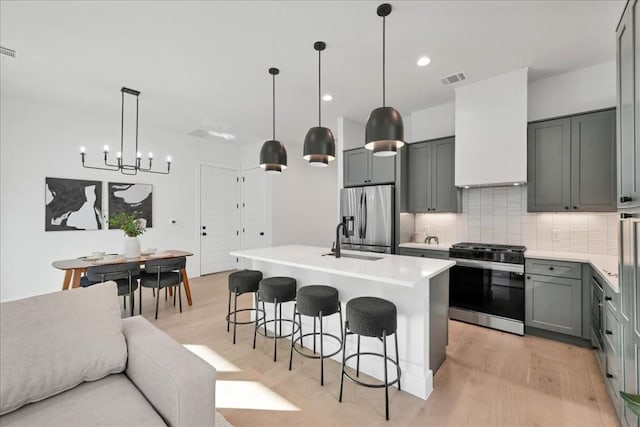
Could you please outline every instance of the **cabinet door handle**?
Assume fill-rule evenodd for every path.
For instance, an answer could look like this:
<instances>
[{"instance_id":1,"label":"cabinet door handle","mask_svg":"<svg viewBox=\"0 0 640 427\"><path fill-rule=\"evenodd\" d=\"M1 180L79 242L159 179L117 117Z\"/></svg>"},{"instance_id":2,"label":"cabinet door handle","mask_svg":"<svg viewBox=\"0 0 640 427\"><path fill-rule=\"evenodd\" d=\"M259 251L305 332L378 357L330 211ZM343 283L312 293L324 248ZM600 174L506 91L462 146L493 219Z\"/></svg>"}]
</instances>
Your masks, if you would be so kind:
<instances>
[{"instance_id":1,"label":"cabinet door handle","mask_svg":"<svg viewBox=\"0 0 640 427\"><path fill-rule=\"evenodd\" d=\"M607 301L611 301L612 299L613 298L609 296L605 296L605 300Z\"/></svg>"},{"instance_id":2,"label":"cabinet door handle","mask_svg":"<svg viewBox=\"0 0 640 427\"><path fill-rule=\"evenodd\" d=\"M207 236L207 234L208 233L204 232L203 231L202 236Z\"/></svg>"},{"instance_id":3,"label":"cabinet door handle","mask_svg":"<svg viewBox=\"0 0 640 427\"><path fill-rule=\"evenodd\" d=\"M569 210L569 206L565 206L565 210Z\"/></svg>"},{"instance_id":4,"label":"cabinet door handle","mask_svg":"<svg viewBox=\"0 0 640 427\"><path fill-rule=\"evenodd\" d=\"M531 278L531 276L527 276L527 280L530 280Z\"/></svg>"},{"instance_id":5,"label":"cabinet door handle","mask_svg":"<svg viewBox=\"0 0 640 427\"><path fill-rule=\"evenodd\" d=\"M573 209L576 210L579 208L577 206L573 206Z\"/></svg>"},{"instance_id":6,"label":"cabinet door handle","mask_svg":"<svg viewBox=\"0 0 640 427\"><path fill-rule=\"evenodd\" d=\"M549 270L554 270L554 268L555 267L551 266L550 265Z\"/></svg>"},{"instance_id":7,"label":"cabinet door handle","mask_svg":"<svg viewBox=\"0 0 640 427\"><path fill-rule=\"evenodd\" d=\"M620 200L621 203L624 203L632 201L632 198L629 196L621 196L619 200Z\"/></svg>"},{"instance_id":8,"label":"cabinet door handle","mask_svg":"<svg viewBox=\"0 0 640 427\"><path fill-rule=\"evenodd\" d=\"M609 335L613 335L613 332L610 330L605 330L605 334Z\"/></svg>"},{"instance_id":9,"label":"cabinet door handle","mask_svg":"<svg viewBox=\"0 0 640 427\"><path fill-rule=\"evenodd\" d=\"M614 376L612 374L608 373L606 373L606 377L609 378L614 378Z\"/></svg>"}]
</instances>

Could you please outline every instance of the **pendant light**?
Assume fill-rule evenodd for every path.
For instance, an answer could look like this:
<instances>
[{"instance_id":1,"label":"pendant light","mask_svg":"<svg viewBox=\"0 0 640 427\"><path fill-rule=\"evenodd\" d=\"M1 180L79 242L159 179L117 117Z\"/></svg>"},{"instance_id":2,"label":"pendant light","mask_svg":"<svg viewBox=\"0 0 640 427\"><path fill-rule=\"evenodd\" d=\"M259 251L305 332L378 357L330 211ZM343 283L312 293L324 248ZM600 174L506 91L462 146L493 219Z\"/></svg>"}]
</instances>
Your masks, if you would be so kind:
<instances>
[{"instance_id":1,"label":"pendant light","mask_svg":"<svg viewBox=\"0 0 640 427\"><path fill-rule=\"evenodd\" d=\"M328 162L335 160L335 140L332 131L328 128L321 126L321 52L326 48L326 44L321 41L314 42L314 48L318 53L318 126L310 128L305 137L303 153L303 158L308 161L311 166L322 167L328 166Z\"/></svg>"},{"instance_id":2,"label":"pendant light","mask_svg":"<svg viewBox=\"0 0 640 427\"><path fill-rule=\"evenodd\" d=\"M262 147L260 153L260 165L267 173L274 174L282 173L280 172L287 167L287 154L284 145L279 141L275 139L275 76L279 74L279 68L270 68L268 73L272 75L273 82L272 85L273 86L272 93L273 97L272 108L273 106L272 117L272 139L265 142Z\"/></svg>"},{"instance_id":3,"label":"pendant light","mask_svg":"<svg viewBox=\"0 0 640 427\"><path fill-rule=\"evenodd\" d=\"M386 17L392 12L392 5L384 3L377 7L377 15L383 18L383 51L382 60L383 102L383 106L375 109L370 114L366 126L365 139L366 143L365 148L373 151L374 156L392 156L396 154L397 150L404 145L404 130L402 118L399 112L392 107L386 106L385 91L386 91L385 82L385 49Z\"/></svg>"}]
</instances>

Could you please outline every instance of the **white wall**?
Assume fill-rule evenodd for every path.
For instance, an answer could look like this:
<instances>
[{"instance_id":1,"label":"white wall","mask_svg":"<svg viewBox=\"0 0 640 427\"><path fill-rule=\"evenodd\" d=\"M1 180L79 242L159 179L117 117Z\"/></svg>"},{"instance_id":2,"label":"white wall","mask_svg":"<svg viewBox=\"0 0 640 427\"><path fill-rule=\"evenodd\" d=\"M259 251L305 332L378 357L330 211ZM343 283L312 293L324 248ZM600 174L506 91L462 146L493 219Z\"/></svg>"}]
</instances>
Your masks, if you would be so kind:
<instances>
[{"instance_id":1,"label":"white wall","mask_svg":"<svg viewBox=\"0 0 640 427\"><path fill-rule=\"evenodd\" d=\"M343 150L362 148L365 144L365 124L345 117L338 117L338 132L337 137L342 142Z\"/></svg>"},{"instance_id":2,"label":"white wall","mask_svg":"<svg viewBox=\"0 0 640 427\"><path fill-rule=\"evenodd\" d=\"M330 162L328 167L320 168L310 166L302 157L302 145L290 143L284 143L287 151L288 167L280 174L272 177L271 183L272 193L272 225L273 245L300 244L306 245L331 247L331 243L335 237L335 227L338 223L337 208L337 161ZM337 155L341 158L341 151L337 151Z\"/></svg>"},{"instance_id":3,"label":"white wall","mask_svg":"<svg viewBox=\"0 0 640 427\"><path fill-rule=\"evenodd\" d=\"M616 73L615 62L611 61L562 74L548 78L530 82L529 87L528 110L528 120L532 121L616 106Z\"/></svg>"},{"instance_id":4,"label":"white wall","mask_svg":"<svg viewBox=\"0 0 640 427\"><path fill-rule=\"evenodd\" d=\"M153 151L159 160L170 154L173 158L171 175L140 174L134 177L127 177L115 172L98 171L81 168L79 146L87 146L87 163L96 164L101 160L101 148L104 144L119 145L120 132L118 114L94 114L88 111L4 96L0 97L0 166L0 300L8 300L60 290L64 274L51 266L51 261L78 257L95 251L122 252L124 242L123 233L118 230L70 231L44 232L44 195L45 177L52 177L153 184L153 227L140 237L142 247L155 247L159 249L182 249L195 253L188 260L187 270L192 277L198 275L200 269L199 246L199 190L198 185L199 167L202 163L239 167L239 148L232 143L200 139L146 125L141 116L140 131L140 143L145 152ZM106 189L103 185L103 211L107 210ZM178 220L175 225L168 224L171 218Z\"/></svg>"},{"instance_id":5,"label":"white wall","mask_svg":"<svg viewBox=\"0 0 640 427\"><path fill-rule=\"evenodd\" d=\"M451 136L455 134L455 104L451 102L411 113L410 118L410 134L411 138L406 141L412 142L423 141L438 138Z\"/></svg>"}]
</instances>

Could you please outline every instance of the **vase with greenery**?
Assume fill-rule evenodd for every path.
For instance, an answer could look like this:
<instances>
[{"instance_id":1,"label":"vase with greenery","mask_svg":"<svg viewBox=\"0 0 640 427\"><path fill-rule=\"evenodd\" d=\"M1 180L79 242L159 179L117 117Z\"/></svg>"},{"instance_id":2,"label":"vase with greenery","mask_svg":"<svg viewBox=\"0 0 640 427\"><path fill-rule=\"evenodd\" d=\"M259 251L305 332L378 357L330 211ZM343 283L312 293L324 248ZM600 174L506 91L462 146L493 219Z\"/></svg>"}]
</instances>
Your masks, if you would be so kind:
<instances>
[{"instance_id":1,"label":"vase with greenery","mask_svg":"<svg viewBox=\"0 0 640 427\"><path fill-rule=\"evenodd\" d=\"M112 216L109 221L110 224L121 229L126 234L125 243L124 256L127 258L135 258L140 257L141 253L140 243L137 237L146 231L146 220L142 218L136 218L139 212L135 212L128 214L123 211Z\"/></svg>"},{"instance_id":2,"label":"vase with greenery","mask_svg":"<svg viewBox=\"0 0 640 427\"><path fill-rule=\"evenodd\" d=\"M640 395L636 395L620 391L620 394L626 405L636 416L640 417Z\"/></svg>"}]
</instances>

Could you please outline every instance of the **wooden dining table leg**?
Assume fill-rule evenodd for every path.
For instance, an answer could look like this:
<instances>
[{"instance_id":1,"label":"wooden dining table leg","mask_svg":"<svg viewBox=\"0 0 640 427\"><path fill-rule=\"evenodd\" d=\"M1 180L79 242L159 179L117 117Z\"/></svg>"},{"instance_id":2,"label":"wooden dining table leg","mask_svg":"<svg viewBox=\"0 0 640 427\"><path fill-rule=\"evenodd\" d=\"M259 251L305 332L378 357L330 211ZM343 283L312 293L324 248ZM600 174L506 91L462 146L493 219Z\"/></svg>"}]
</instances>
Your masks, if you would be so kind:
<instances>
[{"instance_id":1,"label":"wooden dining table leg","mask_svg":"<svg viewBox=\"0 0 640 427\"><path fill-rule=\"evenodd\" d=\"M80 285L81 276L84 269L72 269L73 273L72 288L78 288Z\"/></svg>"},{"instance_id":2,"label":"wooden dining table leg","mask_svg":"<svg viewBox=\"0 0 640 427\"><path fill-rule=\"evenodd\" d=\"M185 267L181 271L185 292L187 299L189 305L192 305L192 299L191 294L188 277Z\"/></svg>"},{"instance_id":3,"label":"wooden dining table leg","mask_svg":"<svg viewBox=\"0 0 640 427\"><path fill-rule=\"evenodd\" d=\"M65 274L62 287L62 290L68 290L70 285L73 273L73 270L65 270Z\"/></svg>"}]
</instances>

